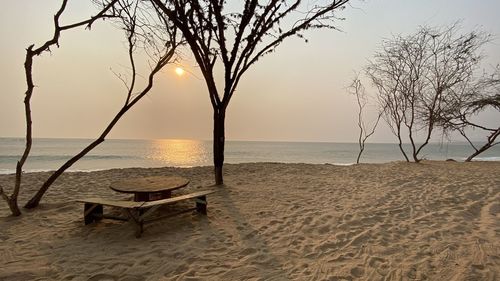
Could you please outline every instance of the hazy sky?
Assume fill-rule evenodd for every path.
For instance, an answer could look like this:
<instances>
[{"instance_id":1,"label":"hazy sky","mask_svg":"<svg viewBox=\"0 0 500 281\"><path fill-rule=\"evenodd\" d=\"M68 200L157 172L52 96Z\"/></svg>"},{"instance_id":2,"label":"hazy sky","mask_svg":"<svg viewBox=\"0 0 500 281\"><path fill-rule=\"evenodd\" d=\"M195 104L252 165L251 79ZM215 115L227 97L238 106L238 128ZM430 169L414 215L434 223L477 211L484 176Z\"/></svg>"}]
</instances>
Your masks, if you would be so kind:
<instances>
[{"instance_id":1,"label":"hazy sky","mask_svg":"<svg viewBox=\"0 0 500 281\"><path fill-rule=\"evenodd\" d=\"M469 1L443 0L367 0L354 2L340 15L347 19L337 24L344 32L323 30L306 33L309 43L293 38L281 45L276 52L260 60L243 78L229 106L226 118L226 139L231 140L269 140L355 142L358 134L356 123L357 108L354 98L345 92L354 71L361 69L379 46L382 38L387 38L394 34L406 34L414 32L419 25L448 25L460 19L465 32L477 27L498 36L486 50L489 65L500 63L500 0ZM32 101L34 137L57 137L90 138L97 136L124 102L125 90L112 71L127 74L126 49L122 32L106 23L97 22L91 31L81 29L63 33L60 42L62 47L35 59L34 66L35 91ZM212 109L204 83L193 61L188 58L181 65L191 72L178 78L174 71L175 66L167 66L159 76L154 89L122 119L111 134L110 138L128 138L151 139L165 138L188 139L211 139L212 125ZM26 47L33 43L38 45L52 36L52 18L61 1L22 0L4 2L0 11L0 80L0 137L24 136L25 127L23 102L25 87L23 65ZM69 13L63 19L64 24L93 15L86 1L70 0ZM381 127L371 141L382 142L394 142L393 138L387 128ZM490 114L485 117L490 123L498 119L498 115Z\"/></svg>"}]
</instances>

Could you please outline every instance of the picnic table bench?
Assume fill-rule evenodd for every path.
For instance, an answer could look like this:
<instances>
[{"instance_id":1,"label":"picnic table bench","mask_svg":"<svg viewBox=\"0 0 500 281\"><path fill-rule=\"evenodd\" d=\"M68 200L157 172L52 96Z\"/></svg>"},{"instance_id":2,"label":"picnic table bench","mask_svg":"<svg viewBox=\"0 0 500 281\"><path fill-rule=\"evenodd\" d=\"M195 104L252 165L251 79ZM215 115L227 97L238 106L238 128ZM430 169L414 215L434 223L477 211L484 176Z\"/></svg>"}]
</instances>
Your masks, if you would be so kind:
<instances>
[{"instance_id":1,"label":"picnic table bench","mask_svg":"<svg viewBox=\"0 0 500 281\"><path fill-rule=\"evenodd\" d=\"M131 221L134 225L136 230L135 235L139 238L143 232L144 224L175 215L195 210L200 213L206 215L207 213L207 201L206 196L216 191L214 190L204 190L170 198L152 201L137 201L117 200L98 198L88 198L75 200L78 202L84 203L84 219L85 225L99 221L104 218L128 221ZM196 204L194 208L185 209L170 215L153 217L151 215L156 209L164 205L172 204L178 202L190 199L194 199ZM119 208L125 210L128 216L124 217L115 216L104 214L103 210L103 206L107 206Z\"/></svg>"}]
</instances>

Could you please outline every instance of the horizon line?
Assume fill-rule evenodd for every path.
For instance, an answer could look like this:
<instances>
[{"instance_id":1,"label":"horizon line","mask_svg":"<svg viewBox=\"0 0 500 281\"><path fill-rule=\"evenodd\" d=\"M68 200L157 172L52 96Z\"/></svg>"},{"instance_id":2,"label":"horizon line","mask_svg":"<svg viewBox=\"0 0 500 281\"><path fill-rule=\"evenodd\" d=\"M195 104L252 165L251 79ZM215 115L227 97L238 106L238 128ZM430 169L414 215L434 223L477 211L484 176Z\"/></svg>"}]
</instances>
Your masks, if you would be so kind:
<instances>
[{"instance_id":1,"label":"horizon line","mask_svg":"<svg viewBox=\"0 0 500 281\"><path fill-rule=\"evenodd\" d=\"M357 144L360 142L354 141L350 142L344 141L306 140L254 140L232 139L226 139L226 141L243 142L264 142L287 143L326 143L349 144ZM107 138L104 140L145 141L174 140L183 141L197 141L212 142L212 139L205 139L183 138L154 138L150 139L142 138ZM34 137L33 140L37 139L56 140L95 140L95 138L75 137ZM455 141L452 140L448 141L432 141L428 143L435 144L468 144L468 141ZM367 144L392 144L397 145L397 142L376 142L364 142ZM9 137L0 136L0 139L25 139L25 137L15 137L7 136ZM482 142L482 140L473 140L473 142ZM404 142L403 145L412 144L408 142ZM416 144L420 144L420 142L416 142Z\"/></svg>"}]
</instances>

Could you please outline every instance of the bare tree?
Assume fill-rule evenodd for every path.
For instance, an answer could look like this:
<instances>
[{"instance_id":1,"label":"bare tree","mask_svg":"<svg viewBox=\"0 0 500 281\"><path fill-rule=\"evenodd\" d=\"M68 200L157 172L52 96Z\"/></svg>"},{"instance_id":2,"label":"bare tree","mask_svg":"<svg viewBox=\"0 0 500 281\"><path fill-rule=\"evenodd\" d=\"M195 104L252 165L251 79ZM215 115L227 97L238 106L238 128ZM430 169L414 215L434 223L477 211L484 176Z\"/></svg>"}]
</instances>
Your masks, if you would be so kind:
<instances>
[{"instance_id":1,"label":"bare tree","mask_svg":"<svg viewBox=\"0 0 500 281\"><path fill-rule=\"evenodd\" d=\"M131 0L119 0L116 5L116 9L120 10L120 25L126 33L128 48L128 55L131 72L131 78L129 84L123 76L117 75L119 79L123 82L127 90L124 104L97 138L78 153L71 158L55 171L50 176L43 184L36 194L26 203L25 208L32 208L36 207L47 190L58 177L71 166L104 141L106 137L121 118L128 111L151 90L153 86L155 75L166 65L173 60L176 49L181 42L178 37L175 26L172 26L161 14L151 13L151 7L145 7L146 2ZM138 73L136 67L136 59L134 54L137 47L141 47L148 53L150 58L154 63L150 65L151 69L145 87L136 92L137 85L136 81Z\"/></svg>"},{"instance_id":2,"label":"bare tree","mask_svg":"<svg viewBox=\"0 0 500 281\"><path fill-rule=\"evenodd\" d=\"M31 104L31 99L35 87L32 75L33 69L33 61L35 57L40 55L45 52L50 50L51 46L59 46L59 39L61 32L83 26L90 29L95 20L116 17L117 15L113 5L119 0L113 0L102 6L102 9L94 16L88 19L74 23L61 26L60 17L64 13L68 0L63 0L61 5L54 17L54 32L52 38L36 49L34 44L30 45L26 50L26 56L24 65L27 89L25 93L24 103L26 126L26 142L24 151L20 159L16 165L16 173L14 186L12 194L9 196L4 189L0 186L0 193L2 197L8 204L12 214L18 217L21 213L18 204L18 197L20 190L22 178L22 172L23 166L29 155L32 145L32 127Z\"/></svg>"},{"instance_id":3,"label":"bare tree","mask_svg":"<svg viewBox=\"0 0 500 281\"><path fill-rule=\"evenodd\" d=\"M348 88L348 92L356 97L358 108L358 122L357 124L360 131L358 138L359 149L360 148L356 161L359 165L361 156L365 149L365 144L367 139L374 134L380 120L384 112L384 110L380 111L374 123L368 128L363 113L368 102L368 99L365 88L362 83L360 79L358 74L356 74L351 84Z\"/></svg>"},{"instance_id":4,"label":"bare tree","mask_svg":"<svg viewBox=\"0 0 500 281\"><path fill-rule=\"evenodd\" d=\"M485 74L479 79L473 83L471 82L464 83L463 88L458 89L446 102L451 105L439 115L439 126L442 127L445 133L457 131L464 137L475 151L465 159L466 163L470 161L475 157L492 147L498 144L496 140L500 134L500 126L494 127L488 126L478 123L478 121L472 121L473 117L488 109L500 113L500 66L497 66L494 72L491 75ZM472 141L468 134L468 129L484 131L487 135L484 143L478 146Z\"/></svg>"},{"instance_id":5,"label":"bare tree","mask_svg":"<svg viewBox=\"0 0 500 281\"><path fill-rule=\"evenodd\" d=\"M398 140L398 146L406 161L409 162L409 159L403 147L403 130L407 109L410 104L402 94L401 85L404 80L404 64L399 60L392 58L398 58L394 54L398 51L389 44L383 44L384 52L391 55L378 57L376 53L376 61L379 63L372 63L366 68L366 73L378 91L377 96L379 108L382 117Z\"/></svg>"},{"instance_id":6,"label":"bare tree","mask_svg":"<svg viewBox=\"0 0 500 281\"><path fill-rule=\"evenodd\" d=\"M386 111L385 120L390 120L390 128L395 128L401 145L401 136L400 125L403 124L408 134L408 139L412 148L412 157L415 162L419 162L422 150L430 141L441 115L450 105L447 101L468 83L474 83L474 76L482 57L479 50L490 40L488 36L478 31L474 31L464 34L459 34L460 27L457 23L445 28L438 28L422 27L414 34L405 37L397 36L392 39L383 42L383 49L375 54L375 59L367 68L367 72L373 82L378 88L379 100ZM416 138L419 134L423 138L423 142L417 145ZM404 155L407 160L407 156L401 148Z\"/></svg>"},{"instance_id":7,"label":"bare tree","mask_svg":"<svg viewBox=\"0 0 500 281\"><path fill-rule=\"evenodd\" d=\"M272 52L287 38L294 36L302 37L301 32L313 28L334 28L333 23L336 18L334 11L342 9L349 0L342 0L328 1L323 5L318 2L308 3L301 1L273 0L261 5L258 0L247 0L240 3L233 2L229 6L226 1L218 0L151 0L159 11L163 12L182 32L202 73L207 86L210 100L214 111L213 145L215 184L223 184L223 174L226 110L233 95L244 73L263 56ZM216 63L222 61L223 72L222 87L217 85L214 71Z\"/></svg>"}]
</instances>

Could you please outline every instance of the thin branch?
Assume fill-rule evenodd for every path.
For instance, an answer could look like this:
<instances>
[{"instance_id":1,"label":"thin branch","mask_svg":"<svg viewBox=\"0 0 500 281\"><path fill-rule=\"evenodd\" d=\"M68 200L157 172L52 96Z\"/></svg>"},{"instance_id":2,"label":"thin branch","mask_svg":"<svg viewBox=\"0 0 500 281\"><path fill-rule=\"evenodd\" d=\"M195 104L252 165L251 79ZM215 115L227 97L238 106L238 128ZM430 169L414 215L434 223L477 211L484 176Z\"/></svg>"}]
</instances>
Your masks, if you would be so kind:
<instances>
[{"instance_id":1,"label":"thin branch","mask_svg":"<svg viewBox=\"0 0 500 281\"><path fill-rule=\"evenodd\" d=\"M175 54L178 44L175 39L175 33L171 33L171 40L168 44L162 42L165 49L164 53L160 56L149 74L147 84L138 95L132 97L132 93L135 87L135 79L136 75L135 60L133 53L135 46L137 20L136 16L137 6L130 12L131 6L121 6L127 16L122 19L124 25L127 33L128 47L128 51L132 72L132 82L127 86L126 101L122 107L101 133L96 139L67 161L48 178L34 196L26 203L25 208L33 208L37 206L45 193L52 184L58 179L60 175L75 163L104 141L107 136L122 117L129 110L142 98L150 91L153 86L155 76L163 67L169 63ZM123 79L120 80L125 83Z\"/></svg>"},{"instance_id":2,"label":"thin branch","mask_svg":"<svg viewBox=\"0 0 500 281\"><path fill-rule=\"evenodd\" d=\"M4 196L3 197L8 203L13 215L20 215L21 213L18 207L17 199L20 191L22 176L22 169L31 150L32 144L32 126L31 105L30 103L34 88L34 84L32 76L33 58L45 51L50 51L50 46L54 45L59 46L59 39L61 31L81 26L86 24L89 29L96 19L114 16L111 14L109 15L105 13L119 0L113 0L107 5L95 16L85 21L64 26L60 26L59 20L66 8L67 0L63 0L62 4L57 12L54 16L54 30L53 37L34 50L34 44L30 45L26 50L26 55L24 64L26 81L27 88L25 94L24 102L26 126L26 137L25 148L22 155L16 165L16 173L13 194L9 197L3 192Z\"/></svg>"}]
</instances>

